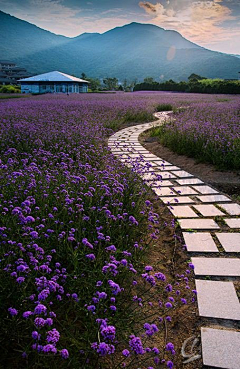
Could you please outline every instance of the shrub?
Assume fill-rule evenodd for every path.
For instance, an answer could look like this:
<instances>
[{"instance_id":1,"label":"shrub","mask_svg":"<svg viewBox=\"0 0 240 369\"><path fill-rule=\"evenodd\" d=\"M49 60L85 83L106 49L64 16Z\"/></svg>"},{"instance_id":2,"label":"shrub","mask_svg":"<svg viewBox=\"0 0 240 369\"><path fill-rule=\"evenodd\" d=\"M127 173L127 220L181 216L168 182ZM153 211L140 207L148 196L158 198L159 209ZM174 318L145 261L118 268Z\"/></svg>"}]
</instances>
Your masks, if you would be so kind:
<instances>
[{"instance_id":1,"label":"shrub","mask_svg":"<svg viewBox=\"0 0 240 369\"><path fill-rule=\"evenodd\" d=\"M17 86L9 85L4 85L0 87L0 93L21 93L21 89Z\"/></svg>"}]
</instances>

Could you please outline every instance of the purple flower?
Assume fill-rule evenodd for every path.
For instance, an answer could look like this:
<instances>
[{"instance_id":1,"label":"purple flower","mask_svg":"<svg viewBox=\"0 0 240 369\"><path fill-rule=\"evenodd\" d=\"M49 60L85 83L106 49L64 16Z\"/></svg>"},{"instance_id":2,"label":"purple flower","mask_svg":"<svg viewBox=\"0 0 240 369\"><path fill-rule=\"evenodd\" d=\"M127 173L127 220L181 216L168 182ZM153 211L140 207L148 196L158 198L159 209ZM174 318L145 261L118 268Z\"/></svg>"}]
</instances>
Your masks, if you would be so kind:
<instances>
[{"instance_id":1,"label":"purple flower","mask_svg":"<svg viewBox=\"0 0 240 369\"><path fill-rule=\"evenodd\" d=\"M37 331L33 331L32 333L32 337L35 341L36 340L40 339L40 335L41 336Z\"/></svg>"},{"instance_id":2,"label":"purple flower","mask_svg":"<svg viewBox=\"0 0 240 369\"><path fill-rule=\"evenodd\" d=\"M43 346L42 351L45 353L51 353L56 354L57 352L57 350L55 346L51 344L46 344L48 345Z\"/></svg>"},{"instance_id":3,"label":"purple flower","mask_svg":"<svg viewBox=\"0 0 240 369\"><path fill-rule=\"evenodd\" d=\"M15 308L10 307L9 309L8 307L8 312L9 312L11 316L15 316L19 313L18 312Z\"/></svg>"},{"instance_id":4,"label":"purple flower","mask_svg":"<svg viewBox=\"0 0 240 369\"><path fill-rule=\"evenodd\" d=\"M153 353L154 351L154 354L158 355L160 352L158 348L154 347L152 350Z\"/></svg>"},{"instance_id":5,"label":"purple flower","mask_svg":"<svg viewBox=\"0 0 240 369\"><path fill-rule=\"evenodd\" d=\"M37 239L38 237L38 232L36 231L32 231L31 233L30 231L30 235L33 239Z\"/></svg>"},{"instance_id":6,"label":"purple flower","mask_svg":"<svg viewBox=\"0 0 240 369\"><path fill-rule=\"evenodd\" d=\"M20 284L24 282L25 280L25 278L23 277L18 277L16 280L16 282Z\"/></svg>"},{"instance_id":7,"label":"purple flower","mask_svg":"<svg viewBox=\"0 0 240 369\"><path fill-rule=\"evenodd\" d=\"M34 322L35 326L40 327L44 327L45 323L45 320L43 318L39 318L39 317L35 319Z\"/></svg>"},{"instance_id":8,"label":"purple flower","mask_svg":"<svg viewBox=\"0 0 240 369\"><path fill-rule=\"evenodd\" d=\"M169 302L168 302L165 304L166 308L172 308L172 304Z\"/></svg>"},{"instance_id":9,"label":"purple flower","mask_svg":"<svg viewBox=\"0 0 240 369\"><path fill-rule=\"evenodd\" d=\"M55 344L59 341L60 337L60 334L55 328L47 332L47 337L46 339L48 343L52 343Z\"/></svg>"},{"instance_id":10,"label":"purple flower","mask_svg":"<svg viewBox=\"0 0 240 369\"><path fill-rule=\"evenodd\" d=\"M69 353L67 349L62 349L60 352L60 354L63 359L67 359L69 357Z\"/></svg>"},{"instance_id":11,"label":"purple flower","mask_svg":"<svg viewBox=\"0 0 240 369\"><path fill-rule=\"evenodd\" d=\"M130 337L129 344L130 347L133 352L137 354L143 355L145 352L144 348L143 347L142 342L140 337L136 337L135 335L131 335Z\"/></svg>"},{"instance_id":12,"label":"purple flower","mask_svg":"<svg viewBox=\"0 0 240 369\"><path fill-rule=\"evenodd\" d=\"M97 308L93 305L89 305L87 308L88 311L94 312L96 309Z\"/></svg>"},{"instance_id":13,"label":"purple flower","mask_svg":"<svg viewBox=\"0 0 240 369\"><path fill-rule=\"evenodd\" d=\"M153 267L151 266L145 266L145 271L152 271L153 269Z\"/></svg>"},{"instance_id":14,"label":"purple flower","mask_svg":"<svg viewBox=\"0 0 240 369\"><path fill-rule=\"evenodd\" d=\"M167 367L170 369L172 369L174 365L172 361L167 361Z\"/></svg>"},{"instance_id":15,"label":"purple flower","mask_svg":"<svg viewBox=\"0 0 240 369\"><path fill-rule=\"evenodd\" d=\"M128 357L130 354L129 350L125 349L122 351L122 355L126 357Z\"/></svg>"},{"instance_id":16,"label":"purple flower","mask_svg":"<svg viewBox=\"0 0 240 369\"><path fill-rule=\"evenodd\" d=\"M42 304L38 304L35 308L34 310L34 314L46 314L47 310L46 306Z\"/></svg>"},{"instance_id":17,"label":"purple flower","mask_svg":"<svg viewBox=\"0 0 240 369\"><path fill-rule=\"evenodd\" d=\"M87 256L85 257L93 261L93 260L97 259L96 258L94 254L88 254L84 256Z\"/></svg>"},{"instance_id":18,"label":"purple flower","mask_svg":"<svg viewBox=\"0 0 240 369\"><path fill-rule=\"evenodd\" d=\"M33 313L31 311L27 311L25 312L24 312L22 316L24 316L22 317L28 319Z\"/></svg>"},{"instance_id":19,"label":"purple flower","mask_svg":"<svg viewBox=\"0 0 240 369\"><path fill-rule=\"evenodd\" d=\"M155 273L154 276L159 280L165 281L166 279L165 275L163 273L159 272L157 273Z\"/></svg>"}]
</instances>

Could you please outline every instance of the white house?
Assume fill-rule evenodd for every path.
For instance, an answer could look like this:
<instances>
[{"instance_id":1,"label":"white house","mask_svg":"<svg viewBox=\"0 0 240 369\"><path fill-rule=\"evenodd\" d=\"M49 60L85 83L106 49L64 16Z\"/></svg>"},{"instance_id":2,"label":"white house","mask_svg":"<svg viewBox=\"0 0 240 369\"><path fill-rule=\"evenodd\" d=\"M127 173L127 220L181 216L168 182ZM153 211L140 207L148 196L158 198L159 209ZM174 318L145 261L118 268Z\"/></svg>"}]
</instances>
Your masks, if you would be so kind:
<instances>
[{"instance_id":1,"label":"white house","mask_svg":"<svg viewBox=\"0 0 240 369\"><path fill-rule=\"evenodd\" d=\"M54 71L42 74L27 78L21 79L19 81L21 85L21 92L24 93L84 93L88 92L88 81L81 79L75 77L58 71Z\"/></svg>"}]
</instances>

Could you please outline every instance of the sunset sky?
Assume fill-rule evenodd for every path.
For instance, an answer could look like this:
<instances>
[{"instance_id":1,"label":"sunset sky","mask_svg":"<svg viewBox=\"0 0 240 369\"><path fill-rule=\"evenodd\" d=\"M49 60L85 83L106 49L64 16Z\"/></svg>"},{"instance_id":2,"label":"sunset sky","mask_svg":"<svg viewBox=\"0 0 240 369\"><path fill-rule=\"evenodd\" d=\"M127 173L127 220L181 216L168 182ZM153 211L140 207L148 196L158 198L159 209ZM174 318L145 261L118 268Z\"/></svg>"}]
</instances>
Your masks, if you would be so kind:
<instances>
[{"instance_id":1,"label":"sunset sky","mask_svg":"<svg viewBox=\"0 0 240 369\"><path fill-rule=\"evenodd\" d=\"M211 49L229 53L240 54L240 0L168 0L150 1L128 0L92 0L88 1L76 0L0 0L0 10L32 23L40 27L55 33L73 37L85 32L104 32L112 28L132 22L149 23L157 25L166 29L170 29L178 31L186 38L200 45Z\"/></svg>"}]
</instances>

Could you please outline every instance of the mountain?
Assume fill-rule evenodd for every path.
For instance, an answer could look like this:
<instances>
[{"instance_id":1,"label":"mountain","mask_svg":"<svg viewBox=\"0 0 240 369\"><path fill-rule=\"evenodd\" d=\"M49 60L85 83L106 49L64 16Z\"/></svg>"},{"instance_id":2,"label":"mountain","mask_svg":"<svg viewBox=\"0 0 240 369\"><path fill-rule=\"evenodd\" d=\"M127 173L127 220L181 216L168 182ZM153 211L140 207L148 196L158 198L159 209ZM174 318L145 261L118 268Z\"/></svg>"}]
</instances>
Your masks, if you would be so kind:
<instances>
[{"instance_id":1,"label":"mountain","mask_svg":"<svg viewBox=\"0 0 240 369\"><path fill-rule=\"evenodd\" d=\"M85 33L74 38L70 38L55 34L0 11L0 54L2 59L8 59L25 68L33 74L45 73L54 70L78 76L83 72L88 76L102 78L115 76L121 80L125 78L132 80L136 78L141 81L148 76L165 79L173 79L177 81L186 79L192 72L210 78L237 78L240 70L240 59L234 56L208 50L187 40L179 32L166 30L155 25L134 23L115 28L102 34L96 33Z\"/></svg>"}]
</instances>

